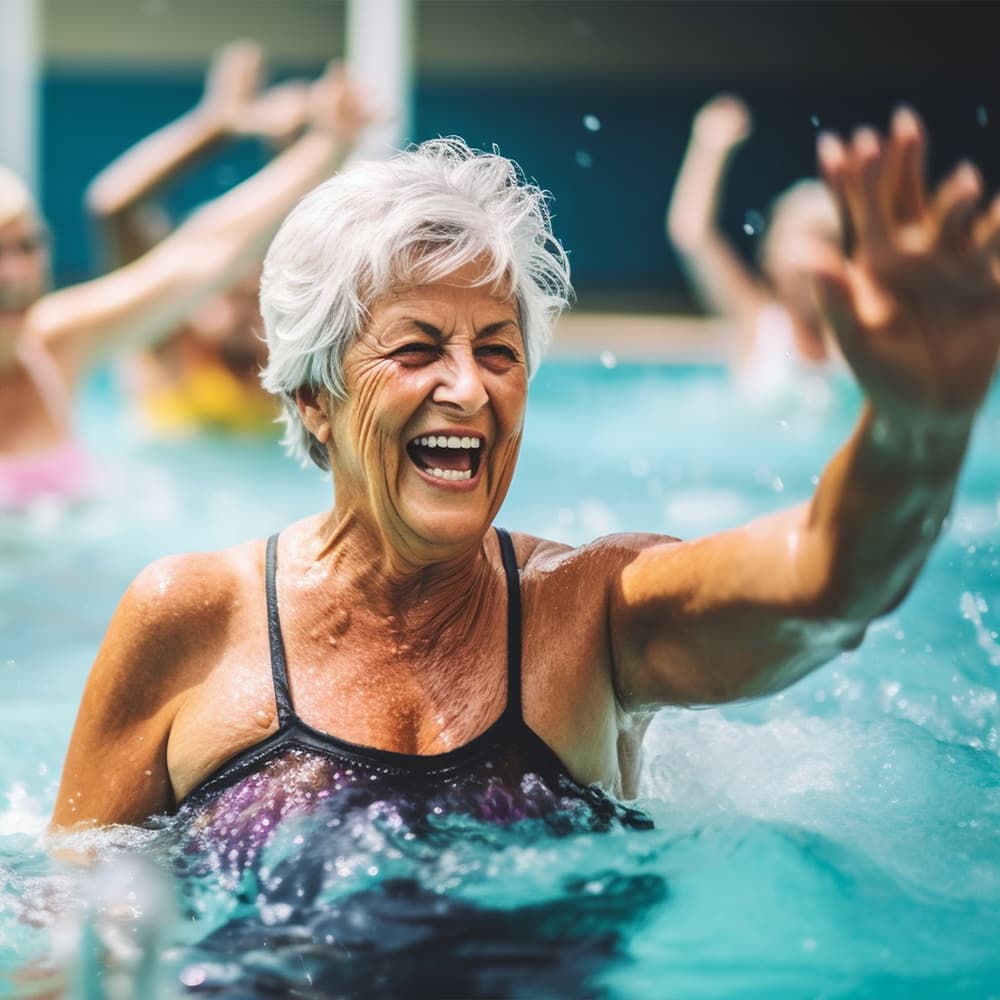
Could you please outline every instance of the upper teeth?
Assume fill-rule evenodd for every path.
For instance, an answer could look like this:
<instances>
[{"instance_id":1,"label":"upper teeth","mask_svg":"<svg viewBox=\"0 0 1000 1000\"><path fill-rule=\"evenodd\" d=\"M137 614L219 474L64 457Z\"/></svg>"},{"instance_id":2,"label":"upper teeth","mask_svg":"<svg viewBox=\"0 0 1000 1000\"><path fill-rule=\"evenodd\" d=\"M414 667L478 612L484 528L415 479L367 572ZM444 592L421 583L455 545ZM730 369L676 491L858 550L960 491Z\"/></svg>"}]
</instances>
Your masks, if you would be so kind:
<instances>
[{"instance_id":1,"label":"upper teeth","mask_svg":"<svg viewBox=\"0 0 1000 1000\"><path fill-rule=\"evenodd\" d=\"M446 447L454 449L461 448L481 448L481 440L477 437L463 436L465 437L437 435L439 436L418 437L417 442L420 446L432 448L437 447Z\"/></svg>"}]
</instances>

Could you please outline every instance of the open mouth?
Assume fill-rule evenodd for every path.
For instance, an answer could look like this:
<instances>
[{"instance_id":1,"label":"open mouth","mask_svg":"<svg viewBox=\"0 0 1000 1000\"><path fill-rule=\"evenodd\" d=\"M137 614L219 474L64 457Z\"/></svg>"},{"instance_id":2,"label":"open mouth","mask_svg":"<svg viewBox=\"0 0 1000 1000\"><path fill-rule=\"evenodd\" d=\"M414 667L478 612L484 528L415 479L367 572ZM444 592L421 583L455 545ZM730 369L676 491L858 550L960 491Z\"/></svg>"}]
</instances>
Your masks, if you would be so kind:
<instances>
[{"instance_id":1,"label":"open mouth","mask_svg":"<svg viewBox=\"0 0 1000 1000\"><path fill-rule=\"evenodd\" d=\"M478 474L482 453L482 438L475 436L463 436L435 434L415 438L407 444L407 453L416 466L425 474L436 479L455 482L472 480Z\"/></svg>"}]
</instances>

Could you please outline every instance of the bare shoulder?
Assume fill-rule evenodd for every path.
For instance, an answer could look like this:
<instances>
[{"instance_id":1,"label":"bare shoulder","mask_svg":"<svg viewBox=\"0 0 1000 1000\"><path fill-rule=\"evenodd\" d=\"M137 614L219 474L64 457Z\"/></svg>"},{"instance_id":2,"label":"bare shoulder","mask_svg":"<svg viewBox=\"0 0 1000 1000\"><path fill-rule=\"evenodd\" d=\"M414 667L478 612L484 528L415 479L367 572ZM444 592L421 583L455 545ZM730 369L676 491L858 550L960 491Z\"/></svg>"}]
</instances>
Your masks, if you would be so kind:
<instances>
[{"instance_id":1,"label":"bare shoulder","mask_svg":"<svg viewBox=\"0 0 1000 1000\"><path fill-rule=\"evenodd\" d=\"M606 585L616 572L620 572L642 552L657 546L676 543L678 538L654 533L621 533L604 536L580 546L573 546L521 533L514 533L512 537L522 574L528 579L539 581L554 577L577 578L599 584L602 580Z\"/></svg>"},{"instance_id":2,"label":"bare shoulder","mask_svg":"<svg viewBox=\"0 0 1000 1000\"><path fill-rule=\"evenodd\" d=\"M149 617L150 624L165 624L213 616L223 613L237 601L256 569L262 573L263 559L263 544L257 540L215 552L176 554L159 559L142 570L127 589L126 598L133 607Z\"/></svg>"},{"instance_id":3,"label":"bare shoulder","mask_svg":"<svg viewBox=\"0 0 1000 1000\"><path fill-rule=\"evenodd\" d=\"M143 569L130 585L115 612L96 664L114 672L124 672L131 678L156 676L156 688L180 679L178 673L190 674L203 669L220 643L224 643L230 627L246 607L249 588L259 589L263 573L264 545L258 540L216 552L180 554L162 558ZM196 681L194 676L185 677L188 683Z\"/></svg>"}]
</instances>

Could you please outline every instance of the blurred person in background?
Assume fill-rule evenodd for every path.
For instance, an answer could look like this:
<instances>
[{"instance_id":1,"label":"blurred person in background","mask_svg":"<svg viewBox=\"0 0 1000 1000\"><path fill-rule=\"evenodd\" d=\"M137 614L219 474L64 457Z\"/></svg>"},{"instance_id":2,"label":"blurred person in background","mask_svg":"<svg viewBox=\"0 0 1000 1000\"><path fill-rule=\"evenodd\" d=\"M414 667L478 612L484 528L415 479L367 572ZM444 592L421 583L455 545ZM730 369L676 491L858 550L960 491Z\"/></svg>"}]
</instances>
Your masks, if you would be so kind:
<instances>
[{"instance_id":1,"label":"blurred person in background","mask_svg":"<svg viewBox=\"0 0 1000 1000\"><path fill-rule=\"evenodd\" d=\"M347 113L364 117L361 98L334 66L309 87L307 126L288 148L246 181L199 209L182 225L147 252L102 277L51 293L48 234L29 190L11 170L0 166L0 508L25 507L45 497L77 498L93 489L95 476L74 434L73 402L86 375L96 364L122 348L151 343L170 334L212 295L243 280L284 217L303 194L337 170L345 155L341 125Z\"/></svg>"},{"instance_id":2,"label":"blurred person in background","mask_svg":"<svg viewBox=\"0 0 1000 1000\"><path fill-rule=\"evenodd\" d=\"M718 95L695 114L690 137L666 215L666 231L700 299L709 310L731 321L739 334L734 368L740 385L750 399L770 400L786 392L790 378L827 371L838 352L812 289L805 267L813 243L839 248L843 238L834 199L821 181L802 179L778 196L771 207L759 254L759 273L748 266L720 229L718 218L722 187L731 158L752 131L751 113L736 96Z\"/></svg>"},{"instance_id":3,"label":"blurred person in background","mask_svg":"<svg viewBox=\"0 0 1000 1000\"><path fill-rule=\"evenodd\" d=\"M96 177L87 191L87 208L97 230L109 269L131 263L166 237L173 227L162 198L169 187L191 168L224 145L247 138L260 139L274 149L283 148L299 136L308 123L310 88L306 81L292 80L261 91L264 61L262 48L252 41L238 41L221 48L210 65L201 102L126 151ZM144 422L158 433L182 433L208 429L248 432L273 430L278 411L272 397L260 386L259 375L267 356L258 305L260 266L256 259L240 279L198 307L169 337L127 359L126 382ZM355 97L338 102L331 123L343 156L349 155L369 118L365 105Z\"/></svg>"}]
</instances>

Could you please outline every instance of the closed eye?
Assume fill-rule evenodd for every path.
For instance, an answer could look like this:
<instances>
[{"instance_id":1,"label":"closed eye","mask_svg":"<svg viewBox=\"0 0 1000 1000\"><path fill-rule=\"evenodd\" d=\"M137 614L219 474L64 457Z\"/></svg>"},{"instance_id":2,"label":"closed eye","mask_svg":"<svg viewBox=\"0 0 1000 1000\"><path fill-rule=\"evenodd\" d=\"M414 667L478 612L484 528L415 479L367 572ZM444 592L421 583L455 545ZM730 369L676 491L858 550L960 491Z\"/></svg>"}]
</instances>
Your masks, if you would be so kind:
<instances>
[{"instance_id":1,"label":"closed eye","mask_svg":"<svg viewBox=\"0 0 1000 1000\"><path fill-rule=\"evenodd\" d=\"M512 367L520 361L518 353L511 347L505 344L498 343L485 345L476 348L476 357L489 367L498 370L506 370Z\"/></svg>"},{"instance_id":2,"label":"closed eye","mask_svg":"<svg viewBox=\"0 0 1000 1000\"><path fill-rule=\"evenodd\" d=\"M435 345L419 342L411 342L398 347L392 352L391 357L404 365L414 367L430 363L438 358L441 350Z\"/></svg>"}]
</instances>

